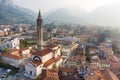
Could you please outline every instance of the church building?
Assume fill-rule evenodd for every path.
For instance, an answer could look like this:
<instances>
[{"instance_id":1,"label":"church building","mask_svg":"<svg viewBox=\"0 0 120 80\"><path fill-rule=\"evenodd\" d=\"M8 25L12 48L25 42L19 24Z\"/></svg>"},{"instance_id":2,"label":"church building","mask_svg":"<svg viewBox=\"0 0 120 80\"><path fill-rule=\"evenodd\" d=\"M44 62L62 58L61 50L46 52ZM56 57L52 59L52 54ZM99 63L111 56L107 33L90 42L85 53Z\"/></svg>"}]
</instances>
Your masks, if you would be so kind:
<instances>
[{"instance_id":1,"label":"church building","mask_svg":"<svg viewBox=\"0 0 120 80\"><path fill-rule=\"evenodd\" d=\"M32 53L31 60L29 63L25 64L25 71L24 75L33 79L34 79L41 74L43 70L50 69L58 68L62 62L61 51L61 47L59 45L51 44L43 44L43 30L42 23L43 19L42 21L40 10L39 12L37 22L37 49L36 51Z\"/></svg>"}]
</instances>

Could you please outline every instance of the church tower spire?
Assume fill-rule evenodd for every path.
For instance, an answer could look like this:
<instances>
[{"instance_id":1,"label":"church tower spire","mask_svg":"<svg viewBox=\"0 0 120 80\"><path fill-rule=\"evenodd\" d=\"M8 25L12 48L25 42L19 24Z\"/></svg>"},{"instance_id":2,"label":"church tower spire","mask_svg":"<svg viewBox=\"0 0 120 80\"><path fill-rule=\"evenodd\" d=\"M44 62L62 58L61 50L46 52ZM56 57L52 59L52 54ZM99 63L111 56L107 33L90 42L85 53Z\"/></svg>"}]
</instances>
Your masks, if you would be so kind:
<instances>
[{"instance_id":1,"label":"church tower spire","mask_svg":"<svg viewBox=\"0 0 120 80\"><path fill-rule=\"evenodd\" d=\"M41 17L41 13L39 9L38 18L39 19L43 19Z\"/></svg>"},{"instance_id":2,"label":"church tower spire","mask_svg":"<svg viewBox=\"0 0 120 80\"><path fill-rule=\"evenodd\" d=\"M37 22L37 42L38 50L43 50L43 33L42 20L43 22L40 11L39 12Z\"/></svg>"}]
</instances>

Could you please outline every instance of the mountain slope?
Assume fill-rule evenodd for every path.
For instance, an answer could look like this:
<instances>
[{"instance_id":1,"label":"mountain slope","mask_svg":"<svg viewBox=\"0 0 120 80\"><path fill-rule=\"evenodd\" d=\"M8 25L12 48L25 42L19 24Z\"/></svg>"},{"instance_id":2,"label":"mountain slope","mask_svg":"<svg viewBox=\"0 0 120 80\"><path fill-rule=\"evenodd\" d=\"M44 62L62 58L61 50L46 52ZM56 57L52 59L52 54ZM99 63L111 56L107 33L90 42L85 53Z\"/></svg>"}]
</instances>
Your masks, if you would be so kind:
<instances>
[{"instance_id":1,"label":"mountain slope","mask_svg":"<svg viewBox=\"0 0 120 80\"><path fill-rule=\"evenodd\" d=\"M119 20L120 22L120 8L119 10L120 6L120 4L119 6L120 2L117 2L119 3L115 3L110 5L103 6L95 9L89 16L89 17L86 18L90 20L88 22L92 23L93 24L107 26L114 26L112 27L119 26L120 24Z\"/></svg>"},{"instance_id":2,"label":"mountain slope","mask_svg":"<svg viewBox=\"0 0 120 80\"><path fill-rule=\"evenodd\" d=\"M0 0L0 24L8 24L23 23L33 23L35 20L35 15L37 15L33 12L27 9L22 8L13 4L12 1L13 0Z\"/></svg>"},{"instance_id":3,"label":"mountain slope","mask_svg":"<svg viewBox=\"0 0 120 80\"><path fill-rule=\"evenodd\" d=\"M83 24L87 22L82 18L84 15L88 14L87 13L83 11L82 13L79 13L80 9L79 11L75 10L74 11L69 9L61 8L60 9L56 9L58 10L51 12L53 13L47 14L48 15L44 16L44 20L48 23L54 22L61 23L76 23ZM79 12L77 13L77 15L75 11ZM81 17L81 16L82 16L82 17Z\"/></svg>"},{"instance_id":4,"label":"mountain slope","mask_svg":"<svg viewBox=\"0 0 120 80\"><path fill-rule=\"evenodd\" d=\"M6 6L10 5L12 5L10 6L14 5L13 0L0 0L0 3L3 5L8 5Z\"/></svg>"},{"instance_id":5,"label":"mountain slope","mask_svg":"<svg viewBox=\"0 0 120 80\"><path fill-rule=\"evenodd\" d=\"M56 11L50 12L50 13L49 15L49 11L45 17L44 16L45 21L49 22L53 22L66 23L73 23L88 24L92 24L102 26L108 26L119 27L120 23L120 8L119 10L120 6L120 2L116 2L118 3L114 3L107 5L96 8L93 12L89 13L85 12L85 11L78 8L77 10L77 8L73 9L75 8L65 9L66 8L57 9Z\"/></svg>"}]
</instances>

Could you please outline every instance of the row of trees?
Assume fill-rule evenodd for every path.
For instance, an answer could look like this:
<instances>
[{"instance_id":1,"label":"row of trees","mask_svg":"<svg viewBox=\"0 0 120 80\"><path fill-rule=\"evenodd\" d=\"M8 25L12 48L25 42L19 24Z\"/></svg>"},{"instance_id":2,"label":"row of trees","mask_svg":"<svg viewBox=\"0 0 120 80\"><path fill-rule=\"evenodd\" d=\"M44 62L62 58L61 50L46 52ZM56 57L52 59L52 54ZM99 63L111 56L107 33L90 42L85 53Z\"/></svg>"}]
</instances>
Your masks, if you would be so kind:
<instances>
[{"instance_id":1,"label":"row of trees","mask_svg":"<svg viewBox=\"0 0 120 80\"><path fill-rule=\"evenodd\" d=\"M28 47L32 45L35 45L36 43L36 41L29 40L25 39L26 40L20 40L20 48L23 48Z\"/></svg>"}]
</instances>

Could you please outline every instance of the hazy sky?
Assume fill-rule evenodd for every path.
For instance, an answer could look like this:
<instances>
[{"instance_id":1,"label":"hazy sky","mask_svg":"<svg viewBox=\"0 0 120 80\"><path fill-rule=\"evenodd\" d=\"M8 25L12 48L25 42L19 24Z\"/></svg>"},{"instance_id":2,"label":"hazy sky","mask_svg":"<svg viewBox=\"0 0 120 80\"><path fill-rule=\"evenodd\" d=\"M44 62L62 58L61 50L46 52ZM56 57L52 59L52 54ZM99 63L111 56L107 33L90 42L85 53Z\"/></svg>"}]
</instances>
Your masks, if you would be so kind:
<instances>
[{"instance_id":1,"label":"hazy sky","mask_svg":"<svg viewBox=\"0 0 120 80\"><path fill-rule=\"evenodd\" d=\"M33 11L38 12L39 9L43 12L49 11L53 9L59 8L70 7L79 7L89 12L90 12L96 8L97 7L99 7L103 5L111 4L120 0L14 0L14 3L25 8L28 8L32 10Z\"/></svg>"}]
</instances>

